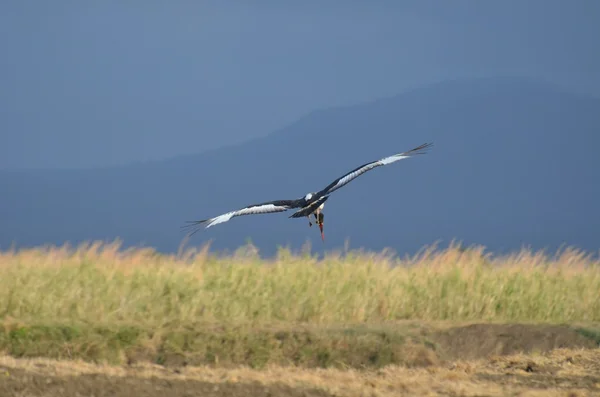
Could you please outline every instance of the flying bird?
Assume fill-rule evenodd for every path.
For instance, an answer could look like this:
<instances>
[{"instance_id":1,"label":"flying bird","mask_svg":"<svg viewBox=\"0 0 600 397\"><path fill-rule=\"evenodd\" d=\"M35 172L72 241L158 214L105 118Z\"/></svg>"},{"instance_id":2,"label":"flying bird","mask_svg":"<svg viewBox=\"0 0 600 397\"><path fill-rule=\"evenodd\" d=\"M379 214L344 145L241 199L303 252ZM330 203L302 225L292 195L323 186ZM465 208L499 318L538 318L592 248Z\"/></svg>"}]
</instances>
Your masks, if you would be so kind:
<instances>
[{"instance_id":1,"label":"flying bird","mask_svg":"<svg viewBox=\"0 0 600 397\"><path fill-rule=\"evenodd\" d=\"M359 176L377 167L387 165L403 159L411 157L418 154L425 154L427 149L434 145L431 143L426 143L408 151L396 154L374 161L364 164L358 167L333 181L325 188L317 192L311 192L300 198L289 200L276 200L250 205L243 208L225 213L212 218L202 220L190 221L181 228L191 229L190 236L201 230L203 225L207 228L222 223L226 222L237 216L283 212L292 209L299 209L288 218L294 218L307 217L309 222L309 227L312 226L311 215L315 217L315 222L320 228L322 240L324 241L324 232L323 228L324 220L323 208L331 193L341 188Z\"/></svg>"}]
</instances>

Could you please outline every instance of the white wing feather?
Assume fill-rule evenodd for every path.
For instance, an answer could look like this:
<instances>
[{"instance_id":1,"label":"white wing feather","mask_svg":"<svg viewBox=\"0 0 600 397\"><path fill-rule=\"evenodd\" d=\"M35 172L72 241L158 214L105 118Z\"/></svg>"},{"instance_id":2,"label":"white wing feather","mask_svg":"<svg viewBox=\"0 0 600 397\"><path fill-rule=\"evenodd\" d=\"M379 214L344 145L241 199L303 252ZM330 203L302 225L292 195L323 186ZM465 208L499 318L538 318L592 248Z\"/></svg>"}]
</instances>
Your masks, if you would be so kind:
<instances>
[{"instance_id":1,"label":"white wing feather","mask_svg":"<svg viewBox=\"0 0 600 397\"><path fill-rule=\"evenodd\" d=\"M322 194L329 194L347 184L364 173L377 167L387 165L403 159L411 157L417 154L425 154L424 149L431 147L433 144L424 144L405 152L392 155L363 165L351 171L333 182L319 193Z\"/></svg>"},{"instance_id":2,"label":"white wing feather","mask_svg":"<svg viewBox=\"0 0 600 397\"><path fill-rule=\"evenodd\" d=\"M271 204L262 205L249 207L247 207L239 210L227 212L227 213L208 219L206 222L207 223L206 228L222 223L229 221L232 217L247 215L255 214L272 213L285 211L290 208L287 206L278 206Z\"/></svg>"},{"instance_id":3,"label":"white wing feather","mask_svg":"<svg viewBox=\"0 0 600 397\"><path fill-rule=\"evenodd\" d=\"M271 213L282 212L287 210L293 207L293 201L287 200L281 200L281 201L251 205L241 209L225 213L212 218L198 221L188 221L189 224L182 227L183 228L188 228L192 230L190 236L199 231L202 225L206 225L205 229L215 225L226 222L234 217L246 215Z\"/></svg>"}]
</instances>

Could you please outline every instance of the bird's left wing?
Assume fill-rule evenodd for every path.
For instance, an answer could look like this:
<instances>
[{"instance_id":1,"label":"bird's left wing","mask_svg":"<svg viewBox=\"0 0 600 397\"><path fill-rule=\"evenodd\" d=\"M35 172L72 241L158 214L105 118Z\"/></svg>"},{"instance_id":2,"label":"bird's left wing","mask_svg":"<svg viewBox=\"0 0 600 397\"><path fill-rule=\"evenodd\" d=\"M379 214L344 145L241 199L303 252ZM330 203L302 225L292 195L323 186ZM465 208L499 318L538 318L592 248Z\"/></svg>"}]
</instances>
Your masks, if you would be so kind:
<instances>
[{"instance_id":1,"label":"bird's left wing","mask_svg":"<svg viewBox=\"0 0 600 397\"><path fill-rule=\"evenodd\" d=\"M321 191L317 193L317 196L327 195L349 183L351 181L368 171L380 166L386 165L418 154L426 154L425 149L431 147L433 143L426 143L408 151L396 154L374 161L364 164L338 178Z\"/></svg>"},{"instance_id":2,"label":"bird's left wing","mask_svg":"<svg viewBox=\"0 0 600 397\"><path fill-rule=\"evenodd\" d=\"M243 208L225 213L212 218L194 221L188 221L188 225L182 226L183 229L191 229L190 236L200 230L202 225L206 224L205 228L208 228L217 224L226 222L234 217L246 215L261 214L281 212L285 211L289 209L298 207L298 200L277 200L268 202L250 205Z\"/></svg>"}]
</instances>

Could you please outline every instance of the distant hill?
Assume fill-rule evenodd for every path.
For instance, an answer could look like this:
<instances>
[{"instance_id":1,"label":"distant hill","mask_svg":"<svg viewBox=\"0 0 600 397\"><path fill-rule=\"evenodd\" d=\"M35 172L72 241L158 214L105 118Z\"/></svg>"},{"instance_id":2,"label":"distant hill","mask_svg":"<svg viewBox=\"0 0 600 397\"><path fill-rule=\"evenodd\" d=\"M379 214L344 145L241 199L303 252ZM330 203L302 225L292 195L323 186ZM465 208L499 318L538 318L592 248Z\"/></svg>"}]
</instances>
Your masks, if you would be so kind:
<instances>
[{"instance_id":1,"label":"distant hill","mask_svg":"<svg viewBox=\"0 0 600 397\"><path fill-rule=\"evenodd\" d=\"M564 92L551 86L520 79L495 78L444 82L369 103L317 111L264 138L192 156L130 166L82 170L0 172L0 182L3 192L0 202L0 248L6 249L14 242L17 246L121 238L126 245L151 245L163 251L176 251L184 235L179 229L185 220L206 218L253 203L275 199L296 198L323 187L337 177L359 165L431 141L435 144L428 154L371 171L333 194L325 206L326 243L322 243L317 229L308 227L306 219L288 219L289 213L240 217L196 234L187 245L213 240L213 248L235 249L249 238L266 254L272 254L279 244L297 249L310 239L314 250L340 248L348 238L351 246L379 250L388 246L401 253L413 253L425 245L457 239L467 244L481 244L500 252L528 246L555 250L562 245L572 245L588 250L599 250L600 198L600 99Z\"/></svg>"}]
</instances>

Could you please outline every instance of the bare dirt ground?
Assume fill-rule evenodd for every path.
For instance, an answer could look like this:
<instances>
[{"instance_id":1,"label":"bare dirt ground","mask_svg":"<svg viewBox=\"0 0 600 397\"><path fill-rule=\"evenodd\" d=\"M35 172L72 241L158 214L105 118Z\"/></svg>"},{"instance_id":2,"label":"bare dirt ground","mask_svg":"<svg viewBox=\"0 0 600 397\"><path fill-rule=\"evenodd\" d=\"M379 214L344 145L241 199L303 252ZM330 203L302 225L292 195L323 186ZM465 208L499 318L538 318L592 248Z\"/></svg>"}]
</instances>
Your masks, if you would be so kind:
<instances>
[{"instance_id":1,"label":"bare dirt ground","mask_svg":"<svg viewBox=\"0 0 600 397\"><path fill-rule=\"evenodd\" d=\"M0 396L65 396L126 396L130 395L170 397L181 396L379 396L583 396L600 396L600 349L597 341L583 336L567 327L555 326L475 324L428 335L437 347L429 349L421 348L410 352L412 360L407 366L390 366L380 369L363 370L351 369L318 369L286 367L270 367L266 369L159 366L141 363L121 367L98 365L76 361L56 361L39 358L17 359L6 356L0 357Z\"/></svg>"}]
</instances>

